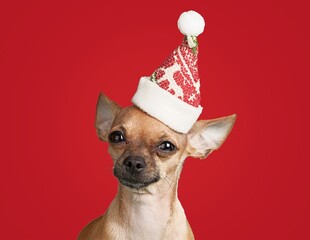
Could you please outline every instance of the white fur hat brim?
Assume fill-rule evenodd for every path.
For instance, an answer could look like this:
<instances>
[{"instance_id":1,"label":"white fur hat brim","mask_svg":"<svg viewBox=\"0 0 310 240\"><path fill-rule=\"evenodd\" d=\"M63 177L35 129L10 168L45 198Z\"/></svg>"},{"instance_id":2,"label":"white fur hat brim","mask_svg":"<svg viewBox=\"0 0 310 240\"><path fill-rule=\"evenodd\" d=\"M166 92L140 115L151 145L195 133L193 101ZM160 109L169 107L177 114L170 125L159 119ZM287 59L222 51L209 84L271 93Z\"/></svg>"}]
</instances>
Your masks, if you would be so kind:
<instances>
[{"instance_id":1,"label":"white fur hat brim","mask_svg":"<svg viewBox=\"0 0 310 240\"><path fill-rule=\"evenodd\" d=\"M186 134L197 120L201 113L203 108L201 106L195 107L189 104L174 96L162 88L157 84L151 81L149 77L141 77L137 90L132 100L133 104L134 104L142 110L151 116L157 119L171 128L177 132Z\"/></svg>"}]
</instances>

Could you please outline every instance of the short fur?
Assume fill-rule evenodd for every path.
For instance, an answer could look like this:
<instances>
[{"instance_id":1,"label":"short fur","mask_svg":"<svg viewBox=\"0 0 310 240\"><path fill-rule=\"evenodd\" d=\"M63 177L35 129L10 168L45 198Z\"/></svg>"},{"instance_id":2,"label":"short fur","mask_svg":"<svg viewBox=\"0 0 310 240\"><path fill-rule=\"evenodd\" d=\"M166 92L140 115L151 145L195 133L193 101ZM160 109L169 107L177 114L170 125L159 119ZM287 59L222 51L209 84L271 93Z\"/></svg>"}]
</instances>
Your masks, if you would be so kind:
<instances>
[{"instance_id":1,"label":"short fur","mask_svg":"<svg viewBox=\"0 0 310 240\"><path fill-rule=\"evenodd\" d=\"M124 134L126 141L119 143L109 143L109 152L114 163L114 173L120 181L117 195L103 216L94 220L85 227L79 235L78 240L101 240L106 239L129 240L151 240L170 239L184 240L195 239L177 195L178 182L184 161L188 156L204 158L214 150L220 147L230 132L235 122L236 114L226 117L213 120L197 121L187 134L178 133L134 106L122 108L105 96L101 94L98 101L97 108L96 125L98 136L102 141L108 141L108 137L111 132L119 131ZM124 159L137 155L145 160L146 165L142 172L132 176L123 169ZM157 147L164 141L169 141L175 145L176 149L171 152L163 152ZM133 187L126 186L126 180L128 176L140 182ZM139 183L148 185L140 187Z\"/></svg>"}]
</instances>

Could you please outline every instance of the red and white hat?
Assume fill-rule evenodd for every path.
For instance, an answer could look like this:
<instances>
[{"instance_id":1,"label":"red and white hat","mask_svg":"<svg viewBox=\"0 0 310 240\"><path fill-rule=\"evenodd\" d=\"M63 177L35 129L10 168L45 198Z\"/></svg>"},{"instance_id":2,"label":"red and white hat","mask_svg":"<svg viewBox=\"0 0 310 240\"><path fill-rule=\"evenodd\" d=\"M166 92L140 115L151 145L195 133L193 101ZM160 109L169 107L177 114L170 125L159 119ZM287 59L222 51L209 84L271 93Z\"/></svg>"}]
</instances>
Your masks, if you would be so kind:
<instances>
[{"instance_id":1,"label":"red and white hat","mask_svg":"<svg viewBox=\"0 0 310 240\"><path fill-rule=\"evenodd\" d=\"M159 68L155 70L153 74L149 77L141 77L138 88L132 100L133 103L142 110L165 124L175 131L182 133L187 133L199 117L202 111L200 104L200 82L197 63L198 57L198 47L197 36L203 32L205 24L203 17L198 13L194 11L189 11L181 14L178 20L178 27L181 33L185 35L182 43L173 51Z\"/></svg>"}]
</instances>

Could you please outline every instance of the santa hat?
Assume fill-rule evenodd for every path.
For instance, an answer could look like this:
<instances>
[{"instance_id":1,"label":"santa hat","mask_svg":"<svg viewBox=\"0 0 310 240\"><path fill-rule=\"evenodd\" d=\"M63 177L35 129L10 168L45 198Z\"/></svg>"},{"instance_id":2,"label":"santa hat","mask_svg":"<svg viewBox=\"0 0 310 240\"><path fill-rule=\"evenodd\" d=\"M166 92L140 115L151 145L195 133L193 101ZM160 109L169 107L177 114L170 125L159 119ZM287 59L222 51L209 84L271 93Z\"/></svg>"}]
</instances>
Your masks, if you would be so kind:
<instances>
[{"instance_id":1,"label":"santa hat","mask_svg":"<svg viewBox=\"0 0 310 240\"><path fill-rule=\"evenodd\" d=\"M153 117L159 120L174 130L181 133L187 133L199 117L202 111L200 104L200 82L197 63L198 57L198 47L197 36L203 32L205 24L203 17L198 13L194 11L189 11L181 14L178 20L178 27L181 33L185 35L183 41L168 57L159 68L155 70L153 74L149 77L142 77L132 101L136 106Z\"/></svg>"}]
</instances>

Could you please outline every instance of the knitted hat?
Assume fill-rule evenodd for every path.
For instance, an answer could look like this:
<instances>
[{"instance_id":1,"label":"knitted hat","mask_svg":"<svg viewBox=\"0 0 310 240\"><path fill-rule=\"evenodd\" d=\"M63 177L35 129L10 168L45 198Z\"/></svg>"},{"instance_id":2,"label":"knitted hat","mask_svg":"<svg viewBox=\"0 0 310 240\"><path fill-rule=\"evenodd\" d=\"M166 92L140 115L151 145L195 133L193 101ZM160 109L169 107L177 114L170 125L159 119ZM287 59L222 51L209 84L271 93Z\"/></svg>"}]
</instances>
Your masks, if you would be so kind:
<instances>
[{"instance_id":1,"label":"knitted hat","mask_svg":"<svg viewBox=\"0 0 310 240\"><path fill-rule=\"evenodd\" d=\"M159 120L174 130L181 133L187 133L199 117L202 111L200 104L200 82L197 63L198 57L198 47L197 36L203 32L205 24L203 17L195 11L189 11L181 14L178 20L178 27L181 33L185 35L183 41L168 57L159 68L155 70L153 74L149 77L141 77L138 88L132 100L135 105L150 115Z\"/></svg>"}]
</instances>

